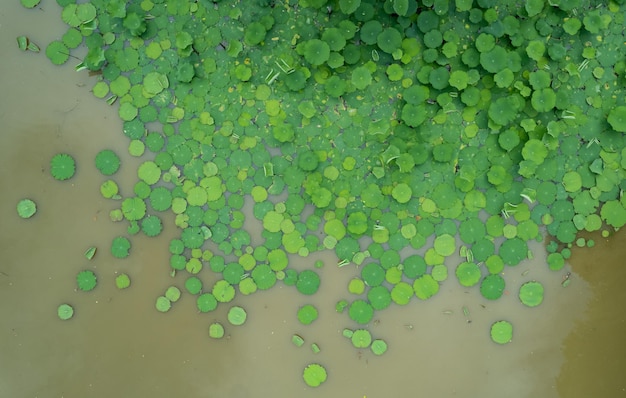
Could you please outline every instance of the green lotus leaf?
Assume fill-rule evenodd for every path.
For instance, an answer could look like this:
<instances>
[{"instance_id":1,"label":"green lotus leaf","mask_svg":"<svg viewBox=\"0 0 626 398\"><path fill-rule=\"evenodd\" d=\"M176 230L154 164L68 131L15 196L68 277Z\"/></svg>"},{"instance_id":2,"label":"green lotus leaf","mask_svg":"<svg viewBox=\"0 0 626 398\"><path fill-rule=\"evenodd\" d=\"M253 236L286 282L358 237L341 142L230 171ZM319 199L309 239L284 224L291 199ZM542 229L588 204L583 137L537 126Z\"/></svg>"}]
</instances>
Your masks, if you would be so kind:
<instances>
[{"instance_id":1,"label":"green lotus leaf","mask_svg":"<svg viewBox=\"0 0 626 398\"><path fill-rule=\"evenodd\" d=\"M356 68L352 72L351 81L354 86L358 89L362 90L371 84L372 80L372 76L370 71L365 66L361 66Z\"/></svg>"},{"instance_id":2,"label":"green lotus leaf","mask_svg":"<svg viewBox=\"0 0 626 398\"><path fill-rule=\"evenodd\" d=\"M146 210L146 206L145 201L138 197L130 197L123 200L121 209L125 218L130 221L137 221L144 217Z\"/></svg>"},{"instance_id":3,"label":"green lotus leaf","mask_svg":"<svg viewBox=\"0 0 626 398\"><path fill-rule=\"evenodd\" d=\"M228 321L233 325L235 326L239 326L243 324L244 324L247 318L247 313L244 308L243 308L239 306L234 306L229 309L227 316Z\"/></svg>"},{"instance_id":4,"label":"green lotus leaf","mask_svg":"<svg viewBox=\"0 0 626 398\"><path fill-rule=\"evenodd\" d=\"M171 307L171 301L164 296L158 296L156 300L155 305L156 309L160 312L168 312Z\"/></svg>"},{"instance_id":5,"label":"green lotus leaf","mask_svg":"<svg viewBox=\"0 0 626 398\"><path fill-rule=\"evenodd\" d=\"M209 337L218 339L223 337L225 332L223 326L218 322L213 322L209 327Z\"/></svg>"},{"instance_id":6,"label":"green lotus leaf","mask_svg":"<svg viewBox=\"0 0 626 398\"><path fill-rule=\"evenodd\" d=\"M403 91L403 99L409 104L418 105L423 103L430 97L430 92L428 86L417 85L413 85Z\"/></svg>"},{"instance_id":7,"label":"green lotus leaf","mask_svg":"<svg viewBox=\"0 0 626 398\"><path fill-rule=\"evenodd\" d=\"M539 112L547 112L553 109L556 105L557 96L553 90L549 88L545 88L538 90L534 91L531 99L531 103L534 109Z\"/></svg>"},{"instance_id":8,"label":"green lotus leaf","mask_svg":"<svg viewBox=\"0 0 626 398\"><path fill-rule=\"evenodd\" d=\"M90 270L83 270L77 274L76 279L78 287L81 291L89 291L93 290L96 286L97 280L96 276L94 272Z\"/></svg>"},{"instance_id":9,"label":"green lotus leaf","mask_svg":"<svg viewBox=\"0 0 626 398\"><path fill-rule=\"evenodd\" d=\"M17 212L20 217L26 219L31 217L36 213L37 209L35 202L30 199L23 199L18 202L17 207Z\"/></svg>"},{"instance_id":10,"label":"green lotus leaf","mask_svg":"<svg viewBox=\"0 0 626 398\"><path fill-rule=\"evenodd\" d=\"M427 116L426 109L424 105L416 105L408 103L403 106L401 114L402 119L408 126L413 127L417 127L421 125L426 120Z\"/></svg>"},{"instance_id":11,"label":"green lotus leaf","mask_svg":"<svg viewBox=\"0 0 626 398\"><path fill-rule=\"evenodd\" d=\"M626 224L626 210L623 205L621 201L615 200L611 200L604 203L601 208L600 215L602 219L609 225L615 228L620 228Z\"/></svg>"},{"instance_id":12,"label":"green lotus leaf","mask_svg":"<svg viewBox=\"0 0 626 398\"><path fill-rule=\"evenodd\" d=\"M387 308L390 304L392 300L391 295L387 287L379 285L380 286L375 286L370 289L367 294L367 298L371 305L374 310L381 310Z\"/></svg>"},{"instance_id":13,"label":"green lotus leaf","mask_svg":"<svg viewBox=\"0 0 626 398\"><path fill-rule=\"evenodd\" d=\"M303 378L306 384L311 387L318 387L326 381L327 377L327 371L322 365L314 363L306 366L303 372ZM343 0L343 2L360 2L360 0Z\"/></svg>"},{"instance_id":14,"label":"green lotus leaf","mask_svg":"<svg viewBox=\"0 0 626 398\"><path fill-rule=\"evenodd\" d=\"M413 287L416 296L421 300L425 300L435 295L439 290L439 283L434 279L432 275L428 274L425 274L414 280Z\"/></svg>"},{"instance_id":15,"label":"green lotus leaf","mask_svg":"<svg viewBox=\"0 0 626 398\"><path fill-rule=\"evenodd\" d=\"M57 314L60 320L68 320L72 318L74 313L74 310L72 306L68 304L60 304L57 310Z\"/></svg>"},{"instance_id":16,"label":"green lotus leaf","mask_svg":"<svg viewBox=\"0 0 626 398\"><path fill-rule=\"evenodd\" d=\"M409 185L404 183L400 183L395 186L392 191L392 197L399 203L406 203L410 200L412 195L412 191Z\"/></svg>"},{"instance_id":17,"label":"green lotus leaf","mask_svg":"<svg viewBox=\"0 0 626 398\"><path fill-rule=\"evenodd\" d=\"M384 30L381 23L375 20L370 20L365 22L359 31L360 39L365 43L371 45L376 44L378 35Z\"/></svg>"},{"instance_id":18,"label":"green lotus leaf","mask_svg":"<svg viewBox=\"0 0 626 398\"><path fill-rule=\"evenodd\" d=\"M267 32L265 25L258 21L254 21L247 25L245 29L244 41L247 45L251 46L259 44L264 40Z\"/></svg>"},{"instance_id":19,"label":"green lotus leaf","mask_svg":"<svg viewBox=\"0 0 626 398\"><path fill-rule=\"evenodd\" d=\"M74 158L68 154L63 153L59 153L52 157L50 164L50 173L55 179L60 181L69 179L74 175L76 170L76 166Z\"/></svg>"},{"instance_id":20,"label":"green lotus leaf","mask_svg":"<svg viewBox=\"0 0 626 398\"><path fill-rule=\"evenodd\" d=\"M298 309L297 316L298 320L304 325L310 324L318 318L318 311L316 307L310 304L306 304Z\"/></svg>"},{"instance_id":21,"label":"green lotus leaf","mask_svg":"<svg viewBox=\"0 0 626 398\"><path fill-rule=\"evenodd\" d=\"M535 281L525 283L520 287L519 296L521 302L525 305L529 307L534 307L538 305L543 301L543 297L544 289L542 284Z\"/></svg>"},{"instance_id":22,"label":"green lotus leaf","mask_svg":"<svg viewBox=\"0 0 626 398\"><path fill-rule=\"evenodd\" d=\"M68 60L70 55L70 51L67 47L62 41L58 40L53 40L55 41L50 42L46 48L46 55L50 60L53 64L58 65L64 64Z\"/></svg>"},{"instance_id":23,"label":"green lotus leaf","mask_svg":"<svg viewBox=\"0 0 626 398\"><path fill-rule=\"evenodd\" d=\"M322 34L321 39L328 44L331 51L339 51L344 48L346 44L346 40L343 35L342 31L338 28L327 28Z\"/></svg>"},{"instance_id":24,"label":"green lotus leaf","mask_svg":"<svg viewBox=\"0 0 626 398\"><path fill-rule=\"evenodd\" d=\"M320 65L324 63L329 59L330 53L330 49L329 45L325 42L321 40L317 39L311 39L306 42L304 46L304 56L307 62L315 66Z\"/></svg>"},{"instance_id":25,"label":"green lotus leaf","mask_svg":"<svg viewBox=\"0 0 626 398\"><path fill-rule=\"evenodd\" d=\"M363 325L369 323L373 317L374 311L373 307L366 301L359 299L351 303L349 309L349 315L351 319L359 324Z\"/></svg>"},{"instance_id":26,"label":"green lotus leaf","mask_svg":"<svg viewBox=\"0 0 626 398\"><path fill-rule=\"evenodd\" d=\"M500 275L496 274L490 274L483 279L481 283L480 288L481 293L486 299L491 300L495 300L501 297L504 291L505 287L505 280Z\"/></svg>"},{"instance_id":27,"label":"green lotus leaf","mask_svg":"<svg viewBox=\"0 0 626 398\"><path fill-rule=\"evenodd\" d=\"M479 240L483 238L486 232L485 225L479 218L475 217L471 217L463 221L462 221L459 227L459 233L461 238L465 243L470 244L474 243Z\"/></svg>"},{"instance_id":28,"label":"green lotus leaf","mask_svg":"<svg viewBox=\"0 0 626 398\"><path fill-rule=\"evenodd\" d=\"M541 40L532 40L528 42L526 48L526 52L529 57L530 58L538 62L543 56L545 52L546 48L544 42Z\"/></svg>"},{"instance_id":29,"label":"green lotus leaf","mask_svg":"<svg viewBox=\"0 0 626 398\"><path fill-rule=\"evenodd\" d=\"M112 242L111 248L111 252L114 257L119 258L126 258L129 254L130 249L131 245L130 241L126 238L121 236L117 236L119 237L114 238Z\"/></svg>"},{"instance_id":30,"label":"green lotus leaf","mask_svg":"<svg viewBox=\"0 0 626 398\"><path fill-rule=\"evenodd\" d=\"M160 234L163 228L161 220L158 216L153 215L149 215L141 221L141 229L147 236L152 237L156 236Z\"/></svg>"},{"instance_id":31,"label":"green lotus leaf","mask_svg":"<svg viewBox=\"0 0 626 398\"><path fill-rule=\"evenodd\" d=\"M626 132L626 106L617 106L609 112L607 120L613 129L618 132Z\"/></svg>"},{"instance_id":32,"label":"green lotus leaf","mask_svg":"<svg viewBox=\"0 0 626 398\"><path fill-rule=\"evenodd\" d=\"M276 275L269 265L265 264L260 264L255 267L252 272L251 275L253 279L257 285L258 289L262 290L266 290L274 286L276 282Z\"/></svg>"},{"instance_id":33,"label":"green lotus leaf","mask_svg":"<svg viewBox=\"0 0 626 398\"><path fill-rule=\"evenodd\" d=\"M507 67L508 60L507 59L508 55L506 50L502 47L496 44L491 50L484 52L480 52L480 63L483 68L487 71L491 73L496 73L502 70Z\"/></svg>"},{"instance_id":34,"label":"green lotus leaf","mask_svg":"<svg viewBox=\"0 0 626 398\"><path fill-rule=\"evenodd\" d=\"M544 144L544 143L537 139L529 139L525 144L522 150L522 155L524 159L529 160L537 164L542 164L548 154L548 150Z\"/></svg>"},{"instance_id":35,"label":"green lotus leaf","mask_svg":"<svg viewBox=\"0 0 626 398\"><path fill-rule=\"evenodd\" d=\"M410 299L414 296L415 292L414 291L413 286L405 282L399 282L392 287L391 293L391 297L394 302L399 305L407 305L410 301Z\"/></svg>"},{"instance_id":36,"label":"green lotus leaf","mask_svg":"<svg viewBox=\"0 0 626 398\"><path fill-rule=\"evenodd\" d=\"M118 156L111 150L106 149L99 152L96 156L95 160L96 168L104 175L108 176L112 175L116 173L120 166L120 160Z\"/></svg>"},{"instance_id":37,"label":"green lotus leaf","mask_svg":"<svg viewBox=\"0 0 626 398\"><path fill-rule=\"evenodd\" d=\"M498 321L492 324L490 332L491 337L494 342L500 344L505 344L511 341L513 332L513 328L511 324L507 321L501 320L503 321Z\"/></svg>"},{"instance_id":38,"label":"green lotus leaf","mask_svg":"<svg viewBox=\"0 0 626 398\"><path fill-rule=\"evenodd\" d=\"M475 285L479 281L481 276L481 272L479 266L472 262L462 262L457 268L455 272L460 284L464 286L469 287Z\"/></svg>"},{"instance_id":39,"label":"green lotus leaf","mask_svg":"<svg viewBox=\"0 0 626 398\"><path fill-rule=\"evenodd\" d=\"M395 28L389 27L388 28L384 28L382 32L378 34L377 39L377 43L379 48L388 54L392 53L401 47L402 43L402 35Z\"/></svg>"},{"instance_id":40,"label":"green lotus leaf","mask_svg":"<svg viewBox=\"0 0 626 398\"><path fill-rule=\"evenodd\" d=\"M352 343L355 348L366 348L370 346L372 339L371 335L369 331L364 329L358 329L353 332L351 339Z\"/></svg>"},{"instance_id":41,"label":"green lotus leaf","mask_svg":"<svg viewBox=\"0 0 626 398\"><path fill-rule=\"evenodd\" d=\"M528 257L528 248L526 242L521 239L516 237L517 238L508 239L504 241L501 245L499 249L499 254L503 260L505 264L512 265L516 265Z\"/></svg>"},{"instance_id":42,"label":"green lotus leaf","mask_svg":"<svg viewBox=\"0 0 626 398\"><path fill-rule=\"evenodd\" d=\"M381 285L385 278L385 271L379 264L375 263L369 263L362 268L361 273L361 277L367 286L373 287Z\"/></svg>"},{"instance_id":43,"label":"green lotus leaf","mask_svg":"<svg viewBox=\"0 0 626 398\"><path fill-rule=\"evenodd\" d=\"M115 277L115 283L117 288L121 290L121 289L125 289L129 287L131 283L130 278L127 274L123 273L120 274Z\"/></svg>"},{"instance_id":44,"label":"green lotus leaf","mask_svg":"<svg viewBox=\"0 0 626 398\"><path fill-rule=\"evenodd\" d=\"M317 292L320 284L320 280L319 276L316 272L309 270L305 270L300 272L296 283L296 287L299 292L306 295L311 295Z\"/></svg>"},{"instance_id":45,"label":"green lotus leaf","mask_svg":"<svg viewBox=\"0 0 626 398\"><path fill-rule=\"evenodd\" d=\"M488 114L493 121L499 125L504 126L513 121L517 116L517 101L512 98L514 97L501 97L491 103L489 107Z\"/></svg>"},{"instance_id":46,"label":"green lotus leaf","mask_svg":"<svg viewBox=\"0 0 626 398\"><path fill-rule=\"evenodd\" d=\"M161 170L155 162L151 161L144 161L139 167L137 173L139 178L148 184L152 185L158 182L161 177Z\"/></svg>"}]
</instances>

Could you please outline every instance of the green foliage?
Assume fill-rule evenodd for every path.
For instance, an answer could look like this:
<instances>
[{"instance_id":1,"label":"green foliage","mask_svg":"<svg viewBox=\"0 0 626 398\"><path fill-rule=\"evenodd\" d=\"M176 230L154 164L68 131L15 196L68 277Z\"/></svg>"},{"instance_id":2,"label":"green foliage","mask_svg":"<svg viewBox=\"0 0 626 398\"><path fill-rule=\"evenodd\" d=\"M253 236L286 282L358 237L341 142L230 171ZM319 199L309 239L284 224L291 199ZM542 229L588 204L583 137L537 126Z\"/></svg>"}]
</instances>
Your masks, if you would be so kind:
<instances>
[{"instance_id":1,"label":"green foliage","mask_svg":"<svg viewBox=\"0 0 626 398\"><path fill-rule=\"evenodd\" d=\"M111 180L99 183L103 197L123 199L111 219L129 221L128 233L159 234L164 224L152 211L171 211L177 228L169 249L171 270L185 275L187 291L199 294L196 304L201 313L214 310L219 302L233 301L237 288L244 296L284 283L307 295L316 293L325 273L310 271L303 259L318 250L333 249L341 266L356 264L349 291L363 296L350 305L349 318L367 324L375 310L431 298L448 275L445 259L458 253L463 257L454 274L463 288L480 284L480 294L492 301L501 295L511 273L502 271L528 258L528 242L546 233L560 245L580 244L577 233L626 225L626 211L621 195L626 157L623 134L626 130L626 94L623 87L624 66L618 50L624 13L615 5L582 10L582 2L531 0L513 6L491 0L413 1L307 0L300 7L272 6L265 0L238 8L229 0L217 2L148 2L127 5L125 1L81 2L62 0L62 18L71 29L45 49L52 63L62 64L84 42L86 56L78 69L102 70L102 79L92 88L95 95L111 104L118 101L131 156L142 156L133 196L120 197L120 188ZM107 176L119 169L118 157L107 149L96 156L96 167ZM71 178L75 162L60 157L50 169L54 177ZM498 344L510 341L513 333L509 323L495 323L491 335ZM201 293L202 281L196 276L204 266L219 279L210 292ZM246 230L249 222L244 215L247 204L264 228L257 236ZM110 248L115 257L127 257L131 242L120 236ZM562 269L566 258L556 251L547 257L550 270ZM370 349L377 355L387 350L386 342L369 338ZM156 300L159 311L168 311L174 300L166 294ZM208 330L214 339L224 336L223 325L214 322ZM30 40L21 36L17 47L30 50ZM28 7L38 2L21 0Z\"/></svg>"},{"instance_id":2,"label":"green foliage","mask_svg":"<svg viewBox=\"0 0 626 398\"><path fill-rule=\"evenodd\" d=\"M76 166L74 158L68 154L63 153L59 153L52 157L50 164L50 172L53 177L57 180L66 180L74 176L76 170Z\"/></svg>"},{"instance_id":3,"label":"green foliage","mask_svg":"<svg viewBox=\"0 0 626 398\"><path fill-rule=\"evenodd\" d=\"M76 279L78 288L82 291L90 291L95 288L97 284L97 280L96 276L94 272L89 270L83 270L77 274Z\"/></svg>"},{"instance_id":4,"label":"green foliage","mask_svg":"<svg viewBox=\"0 0 626 398\"><path fill-rule=\"evenodd\" d=\"M20 217L26 219L31 217L35 214L37 210L36 203L30 199L23 199L18 202L17 207L17 212Z\"/></svg>"}]
</instances>

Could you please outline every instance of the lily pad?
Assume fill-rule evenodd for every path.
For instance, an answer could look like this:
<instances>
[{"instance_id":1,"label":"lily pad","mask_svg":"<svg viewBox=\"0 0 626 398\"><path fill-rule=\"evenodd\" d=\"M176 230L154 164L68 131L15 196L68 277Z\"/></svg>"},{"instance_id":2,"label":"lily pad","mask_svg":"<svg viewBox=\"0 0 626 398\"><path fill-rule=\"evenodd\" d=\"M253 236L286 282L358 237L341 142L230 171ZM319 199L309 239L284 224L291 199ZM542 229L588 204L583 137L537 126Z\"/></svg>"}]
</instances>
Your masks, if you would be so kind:
<instances>
[{"instance_id":1,"label":"lily pad","mask_svg":"<svg viewBox=\"0 0 626 398\"><path fill-rule=\"evenodd\" d=\"M72 318L74 314L74 310L72 306L68 304L60 304L57 311L58 317L62 320L68 320Z\"/></svg>"},{"instance_id":2,"label":"lily pad","mask_svg":"<svg viewBox=\"0 0 626 398\"><path fill-rule=\"evenodd\" d=\"M500 344L504 344L508 343L512 340L513 328L512 324L510 322L503 320L496 322L492 324L490 333L492 340L496 343Z\"/></svg>"},{"instance_id":3,"label":"lily pad","mask_svg":"<svg viewBox=\"0 0 626 398\"><path fill-rule=\"evenodd\" d=\"M523 284L520 288L519 295L520 301L525 305L529 307L534 307L539 305L543 300L544 289L542 284L536 281L532 281Z\"/></svg>"},{"instance_id":4,"label":"lily pad","mask_svg":"<svg viewBox=\"0 0 626 398\"><path fill-rule=\"evenodd\" d=\"M20 217L26 219L31 217L36 213L37 209L36 205L34 201L30 199L23 199L18 202L17 207L17 212Z\"/></svg>"},{"instance_id":5,"label":"lily pad","mask_svg":"<svg viewBox=\"0 0 626 398\"><path fill-rule=\"evenodd\" d=\"M76 280L79 289L83 291L89 291L93 290L96 286L97 280L96 276L94 272L90 270L83 270L77 274Z\"/></svg>"},{"instance_id":6,"label":"lily pad","mask_svg":"<svg viewBox=\"0 0 626 398\"><path fill-rule=\"evenodd\" d=\"M50 172L53 177L58 180L66 180L74 176L76 169L76 164L74 158L68 154L61 153L54 155L50 162Z\"/></svg>"},{"instance_id":7,"label":"lily pad","mask_svg":"<svg viewBox=\"0 0 626 398\"><path fill-rule=\"evenodd\" d=\"M303 372L303 378L306 384L311 387L317 387L326 381L327 377L327 371L322 365L315 363L307 365Z\"/></svg>"}]
</instances>

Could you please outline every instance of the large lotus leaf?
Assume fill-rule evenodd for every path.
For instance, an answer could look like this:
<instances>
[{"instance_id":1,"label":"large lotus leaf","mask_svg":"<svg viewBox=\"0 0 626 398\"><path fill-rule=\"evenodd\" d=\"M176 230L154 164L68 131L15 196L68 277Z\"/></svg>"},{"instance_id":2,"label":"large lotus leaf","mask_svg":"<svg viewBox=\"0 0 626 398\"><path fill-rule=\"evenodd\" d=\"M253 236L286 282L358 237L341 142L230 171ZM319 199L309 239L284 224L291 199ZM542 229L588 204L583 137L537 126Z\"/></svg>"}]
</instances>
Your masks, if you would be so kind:
<instances>
[{"instance_id":1,"label":"large lotus leaf","mask_svg":"<svg viewBox=\"0 0 626 398\"><path fill-rule=\"evenodd\" d=\"M489 117L496 123L503 126L511 122L516 118L517 114L517 101L512 98L514 97L501 97L491 103L488 113Z\"/></svg>"},{"instance_id":2,"label":"large lotus leaf","mask_svg":"<svg viewBox=\"0 0 626 398\"><path fill-rule=\"evenodd\" d=\"M417 297L422 300L425 300L435 295L439 290L439 283L429 274L425 274L415 280L413 284L413 288L416 296Z\"/></svg>"},{"instance_id":3,"label":"large lotus leaf","mask_svg":"<svg viewBox=\"0 0 626 398\"><path fill-rule=\"evenodd\" d=\"M531 100L532 107L538 112L547 112L553 109L556 105L557 96L554 91L550 88L543 88L533 92Z\"/></svg>"},{"instance_id":4,"label":"large lotus leaf","mask_svg":"<svg viewBox=\"0 0 626 398\"><path fill-rule=\"evenodd\" d=\"M505 285L505 280L500 275L496 274L491 274L486 276L481 283L480 290L482 295L489 300L495 300L501 297L504 291Z\"/></svg>"},{"instance_id":5,"label":"large lotus leaf","mask_svg":"<svg viewBox=\"0 0 626 398\"><path fill-rule=\"evenodd\" d=\"M529 139L525 144L522 150L522 155L524 159L529 160L537 164L542 164L548 154L548 150L543 142L537 139Z\"/></svg>"},{"instance_id":6,"label":"large lotus leaf","mask_svg":"<svg viewBox=\"0 0 626 398\"><path fill-rule=\"evenodd\" d=\"M459 231L461 239L466 243L471 244L477 241L483 237L486 232L485 225L479 218L475 217L471 217L466 220L462 221L459 227Z\"/></svg>"},{"instance_id":7,"label":"large lotus leaf","mask_svg":"<svg viewBox=\"0 0 626 398\"><path fill-rule=\"evenodd\" d=\"M516 237L517 238L508 239L504 241L501 245L499 249L499 255L503 260L505 264L512 265L516 265L528 257L528 247L525 241L521 239Z\"/></svg>"},{"instance_id":8,"label":"large lotus leaf","mask_svg":"<svg viewBox=\"0 0 626 398\"><path fill-rule=\"evenodd\" d=\"M484 69L491 73L496 73L502 70L507 67L507 52L502 46L497 45L492 50L480 53L480 62Z\"/></svg>"},{"instance_id":9,"label":"large lotus leaf","mask_svg":"<svg viewBox=\"0 0 626 398\"><path fill-rule=\"evenodd\" d=\"M469 287L475 285L479 281L481 276L481 272L479 266L472 262L462 262L457 268L455 272L460 284L464 286Z\"/></svg>"},{"instance_id":10,"label":"large lotus leaf","mask_svg":"<svg viewBox=\"0 0 626 398\"><path fill-rule=\"evenodd\" d=\"M391 54L402 46L402 35L395 28L389 27L383 30L377 37L377 43L380 49L387 53Z\"/></svg>"},{"instance_id":11,"label":"large lotus leaf","mask_svg":"<svg viewBox=\"0 0 626 398\"><path fill-rule=\"evenodd\" d=\"M618 106L610 110L607 120L613 129L618 132L626 132L626 106Z\"/></svg>"},{"instance_id":12,"label":"large lotus leaf","mask_svg":"<svg viewBox=\"0 0 626 398\"><path fill-rule=\"evenodd\" d=\"M612 226L616 228L620 228L626 224L626 210L621 202L617 200L610 200L603 204L600 213L601 217L607 224Z\"/></svg>"},{"instance_id":13,"label":"large lotus leaf","mask_svg":"<svg viewBox=\"0 0 626 398\"><path fill-rule=\"evenodd\" d=\"M321 40L317 39L311 39L305 43L304 50L304 56L307 61L311 64L315 66L322 64L328 60L330 55L330 49L329 45L325 42Z\"/></svg>"}]
</instances>

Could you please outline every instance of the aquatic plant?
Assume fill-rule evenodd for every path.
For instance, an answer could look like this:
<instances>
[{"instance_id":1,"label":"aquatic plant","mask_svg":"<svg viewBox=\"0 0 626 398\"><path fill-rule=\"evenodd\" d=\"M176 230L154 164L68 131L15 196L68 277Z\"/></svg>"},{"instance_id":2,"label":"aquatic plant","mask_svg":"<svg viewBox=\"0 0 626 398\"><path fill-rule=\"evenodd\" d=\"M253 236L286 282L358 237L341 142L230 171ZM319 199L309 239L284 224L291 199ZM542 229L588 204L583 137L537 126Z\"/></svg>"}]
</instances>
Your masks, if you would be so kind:
<instances>
[{"instance_id":1,"label":"aquatic plant","mask_svg":"<svg viewBox=\"0 0 626 398\"><path fill-rule=\"evenodd\" d=\"M20 217L26 219L32 217L36 213L37 209L36 204L33 200L29 199L21 199L17 205L17 212Z\"/></svg>"},{"instance_id":2,"label":"aquatic plant","mask_svg":"<svg viewBox=\"0 0 626 398\"><path fill-rule=\"evenodd\" d=\"M159 0L126 6L125 2L58 0L69 31L45 49L53 64L65 62L74 48L84 44L88 53L78 67L103 73L92 92L110 104L117 103L131 156L146 156L138 170L134 192L121 195L116 183L107 182L100 187L103 197L123 199L111 218L128 223L128 234L158 235L163 225L155 212L172 211L180 234L169 243L171 274L183 274L186 294L197 295L196 307L204 313L233 300L236 294L250 295L281 283L311 297L325 282L308 257L319 250L334 250L341 272L353 272L347 295L335 307L365 329L379 310L437 296L442 282L452 275L461 286L494 301L516 286L505 275L529 257L529 242L549 236L547 267L561 271L573 244L588 244L578 239L578 232L618 229L626 224L624 195L626 109L623 83L625 68L622 28L625 16L620 0L596 7L591 1L563 2L526 1L522 7L514 1L410 1L312 0L243 7L226 0L210 3L179 0L174 8ZM252 245L243 210L247 199L263 228L261 245ZM531 307L540 304L544 286L534 281L520 286L520 302ZM490 335L497 344L511 341L512 325L504 321L493 324ZM129 254L130 240L119 237L113 241L112 253L121 259ZM66 158L60 158L52 176L70 178L74 171ZM114 172L115 159L108 154L95 158L104 174ZM319 385L323 372L313 365L307 383ZM216 339L225 335L222 324L212 324L209 333ZM371 340L373 354L386 351L385 341ZM168 310L171 299L161 296L159 310ZM217 282L207 286L207 272L217 273ZM298 319L308 321L313 313L298 312ZM18 38L18 47L29 48L28 40ZM449 258L458 254L463 259L454 265ZM22 0L26 6L36 6L36 1Z\"/></svg>"}]
</instances>

